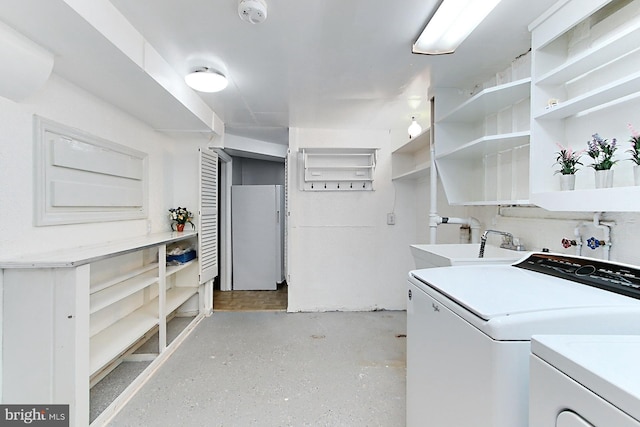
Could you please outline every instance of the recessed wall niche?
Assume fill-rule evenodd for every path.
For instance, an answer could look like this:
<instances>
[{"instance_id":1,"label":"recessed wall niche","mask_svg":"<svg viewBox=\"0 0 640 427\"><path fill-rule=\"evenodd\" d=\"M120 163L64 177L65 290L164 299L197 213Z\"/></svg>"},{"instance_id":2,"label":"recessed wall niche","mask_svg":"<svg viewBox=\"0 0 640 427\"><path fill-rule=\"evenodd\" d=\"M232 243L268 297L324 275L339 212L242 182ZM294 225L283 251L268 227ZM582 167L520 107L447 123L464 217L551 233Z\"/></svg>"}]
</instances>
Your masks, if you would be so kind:
<instances>
[{"instance_id":1,"label":"recessed wall niche","mask_svg":"<svg viewBox=\"0 0 640 427\"><path fill-rule=\"evenodd\" d=\"M34 125L35 215L34 222L36 226L137 219L147 218L148 187L147 154L34 115Z\"/></svg>"}]
</instances>

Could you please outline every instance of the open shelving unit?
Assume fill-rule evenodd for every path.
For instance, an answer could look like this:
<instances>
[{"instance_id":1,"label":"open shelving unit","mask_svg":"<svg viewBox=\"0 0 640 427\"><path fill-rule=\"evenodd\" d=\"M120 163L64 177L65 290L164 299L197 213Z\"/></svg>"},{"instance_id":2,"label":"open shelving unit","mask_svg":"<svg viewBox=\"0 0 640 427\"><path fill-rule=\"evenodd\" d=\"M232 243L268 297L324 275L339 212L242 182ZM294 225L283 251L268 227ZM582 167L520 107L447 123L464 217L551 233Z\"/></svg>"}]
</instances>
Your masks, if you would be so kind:
<instances>
[{"instance_id":1,"label":"open shelving unit","mask_svg":"<svg viewBox=\"0 0 640 427\"><path fill-rule=\"evenodd\" d=\"M495 114L516 103L529 98L531 78L526 78L511 82L505 83L484 89L456 107L437 121L441 122L474 122L481 118Z\"/></svg>"},{"instance_id":2,"label":"open shelving unit","mask_svg":"<svg viewBox=\"0 0 640 427\"><path fill-rule=\"evenodd\" d=\"M426 128L422 133L411 139L400 147L392 152L392 180L416 180L427 176L431 165L430 158L430 128Z\"/></svg>"},{"instance_id":3,"label":"open shelving unit","mask_svg":"<svg viewBox=\"0 0 640 427\"><path fill-rule=\"evenodd\" d=\"M108 365L144 335L162 322L161 316L160 297L156 297L145 303L116 321L112 324L91 336L90 341L90 373L92 377L99 373L103 376L112 369L104 370ZM110 280L111 286L105 287L105 283L100 283L94 287L102 290L90 293L90 314L94 314L101 310L110 309L128 297L133 296L151 286L160 287L159 266L157 262L133 271L142 271L132 278L128 272ZM197 283L190 286L166 289L164 315L172 312L194 295L198 293ZM197 261L191 261L184 264L166 267L165 280L175 274L194 265Z\"/></svg>"},{"instance_id":4,"label":"open shelving unit","mask_svg":"<svg viewBox=\"0 0 640 427\"><path fill-rule=\"evenodd\" d=\"M529 26L532 32L532 84L531 201L545 209L561 211L640 211L640 188L634 186L632 169L633 165L625 151L630 148L628 122L640 129L640 73L637 66L640 61L640 1L598 0L568 0ZM589 167L591 160L585 153L582 158L583 167L576 173L576 191L560 191L559 177L554 175L553 165L559 144L577 150L585 149L594 132L607 139L617 138L618 148L614 156L614 187L596 189L593 169ZM557 99L557 105L549 107L549 99Z\"/></svg>"},{"instance_id":5,"label":"open shelving unit","mask_svg":"<svg viewBox=\"0 0 640 427\"><path fill-rule=\"evenodd\" d=\"M435 90L436 115L435 120L435 154L439 172L449 204L457 205L527 204L529 191L530 93L531 77L526 77L490 86L470 96L458 89L440 88Z\"/></svg>"},{"instance_id":6,"label":"open shelving unit","mask_svg":"<svg viewBox=\"0 0 640 427\"><path fill-rule=\"evenodd\" d=\"M71 425L89 425L89 388L116 367L154 333L158 336L157 352L145 355L146 360L161 363L181 340L176 339L169 345L166 335L166 323L175 314L193 317L189 330L207 314L211 307L203 299L205 295L211 295L211 282L200 284L198 259L176 265L167 265L165 261L167 244L178 243L196 247L197 234L193 232L154 234L128 240L110 242L100 245L0 261L0 283L3 289L3 325L13 325L3 328L2 388L5 401L32 401L70 404ZM30 345L23 345L24 336L38 336ZM107 417L100 416L90 425L102 425ZM138 378L152 374L151 364ZM133 393L136 387L130 387L123 393ZM119 396L120 403L128 397ZM105 412L114 411L110 406Z\"/></svg>"}]
</instances>

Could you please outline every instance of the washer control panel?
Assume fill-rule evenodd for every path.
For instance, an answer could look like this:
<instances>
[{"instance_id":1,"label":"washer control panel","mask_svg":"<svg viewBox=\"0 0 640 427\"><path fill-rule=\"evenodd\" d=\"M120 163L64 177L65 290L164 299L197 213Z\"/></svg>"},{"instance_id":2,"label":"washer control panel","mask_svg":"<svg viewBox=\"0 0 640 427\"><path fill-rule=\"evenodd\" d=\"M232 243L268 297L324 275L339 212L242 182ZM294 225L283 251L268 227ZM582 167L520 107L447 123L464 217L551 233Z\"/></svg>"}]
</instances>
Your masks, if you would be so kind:
<instances>
[{"instance_id":1,"label":"washer control panel","mask_svg":"<svg viewBox=\"0 0 640 427\"><path fill-rule=\"evenodd\" d=\"M534 253L527 258L512 266L529 270L580 283L635 298L640 299L640 269L632 266L606 261L568 255L544 253Z\"/></svg>"}]
</instances>

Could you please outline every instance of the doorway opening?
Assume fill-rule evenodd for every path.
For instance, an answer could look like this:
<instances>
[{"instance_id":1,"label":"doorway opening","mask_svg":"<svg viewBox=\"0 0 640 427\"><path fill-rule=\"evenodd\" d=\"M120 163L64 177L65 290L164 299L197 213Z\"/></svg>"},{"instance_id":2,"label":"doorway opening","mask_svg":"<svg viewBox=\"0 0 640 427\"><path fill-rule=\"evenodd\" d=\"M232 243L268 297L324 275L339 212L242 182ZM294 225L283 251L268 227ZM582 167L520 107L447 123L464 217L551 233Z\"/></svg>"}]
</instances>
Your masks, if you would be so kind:
<instances>
[{"instance_id":1,"label":"doorway opening","mask_svg":"<svg viewBox=\"0 0 640 427\"><path fill-rule=\"evenodd\" d=\"M252 157L243 157L243 153L232 151L228 152L219 149L219 231L219 258L220 274L214 281L213 306L213 311L286 311L288 304L288 286L285 279L286 271L282 275L282 279L269 286L270 290L240 290L238 286L234 286L234 271L242 267L236 260L234 264L234 248L232 196L232 186L283 186L284 198L286 203L286 187L285 183L286 169L286 159L279 158L259 159ZM279 212L282 222L286 221L286 207L282 207ZM284 256L286 260L286 249Z\"/></svg>"}]
</instances>

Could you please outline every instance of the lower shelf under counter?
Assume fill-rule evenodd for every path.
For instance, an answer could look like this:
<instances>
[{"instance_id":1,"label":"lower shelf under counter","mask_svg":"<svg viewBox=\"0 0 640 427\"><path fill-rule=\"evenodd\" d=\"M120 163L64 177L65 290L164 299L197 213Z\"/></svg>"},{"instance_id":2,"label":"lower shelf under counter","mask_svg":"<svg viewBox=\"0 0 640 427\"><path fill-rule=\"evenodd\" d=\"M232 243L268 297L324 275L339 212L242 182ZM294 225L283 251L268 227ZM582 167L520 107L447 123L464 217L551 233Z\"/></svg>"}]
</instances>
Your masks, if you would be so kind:
<instances>
[{"instance_id":1,"label":"lower shelf under counter","mask_svg":"<svg viewBox=\"0 0 640 427\"><path fill-rule=\"evenodd\" d=\"M151 301L95 335L90 339L90 372L92 377L108 364L124 352L144 335L159 324L159 299L156 297ZM198 287L176 287L166 291L165 314L170 313L177 309L190 298L198 292Z\"/></svg>"}]
</instances>

